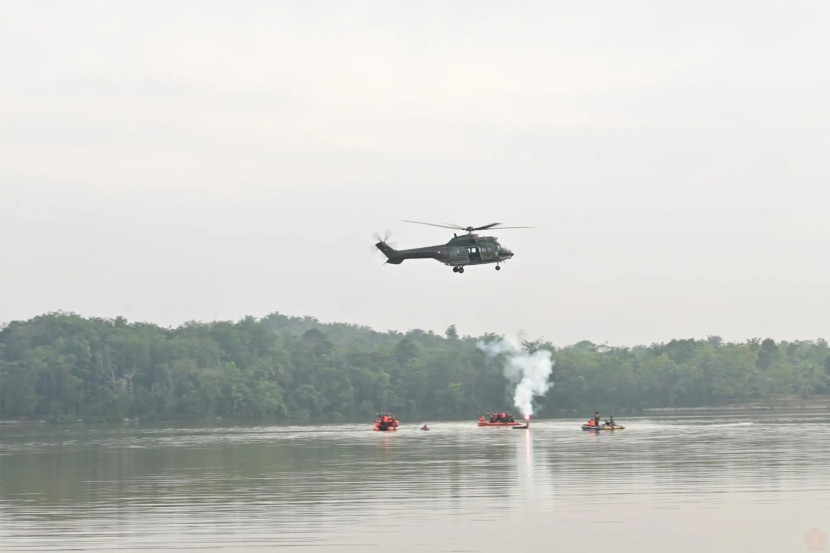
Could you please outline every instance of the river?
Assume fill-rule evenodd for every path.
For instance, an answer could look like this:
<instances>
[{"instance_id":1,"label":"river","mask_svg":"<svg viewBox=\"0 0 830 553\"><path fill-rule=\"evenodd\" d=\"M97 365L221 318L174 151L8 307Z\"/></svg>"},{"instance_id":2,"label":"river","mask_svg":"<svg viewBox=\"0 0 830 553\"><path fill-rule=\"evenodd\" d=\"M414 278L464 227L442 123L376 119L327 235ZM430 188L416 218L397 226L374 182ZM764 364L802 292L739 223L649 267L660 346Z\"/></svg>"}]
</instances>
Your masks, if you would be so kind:
<instances>
[{"instance_id":1,"label":"river","mask_svg":"<svg viewBox=\"0 0 830 553\"><path fill-rule=\"evenodd\" d=\"M830 429L824 413L809 414L776 412L678 415L618 418L625 430L601 433L581 432L581 420L537 420L528 431L477 427L475 421L451 422L429 421L431 431L418 430L423 421L403 421L398 433L371 432L371 421L359 425L214 427L118 425L0 427L0 551L192 551L208 549L251 552L289 550L308 552L481 552L580 551L701 553L820 551L823 534L830 533Z\"/></svg>"}]
</instances>

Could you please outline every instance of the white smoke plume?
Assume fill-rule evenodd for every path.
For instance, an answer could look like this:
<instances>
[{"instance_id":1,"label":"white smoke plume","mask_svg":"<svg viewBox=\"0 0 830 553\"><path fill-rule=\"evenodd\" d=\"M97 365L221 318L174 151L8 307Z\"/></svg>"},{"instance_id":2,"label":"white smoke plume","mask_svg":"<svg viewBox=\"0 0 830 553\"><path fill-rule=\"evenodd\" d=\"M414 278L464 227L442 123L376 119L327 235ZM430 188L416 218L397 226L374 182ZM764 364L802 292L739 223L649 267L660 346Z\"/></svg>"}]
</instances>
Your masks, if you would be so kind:
<instances>
[{"instance_id":1,"label":"white smoke plume","mask_svg":"<svg viewBox=\"0 0 830 553\"><path fill-rule=\"evenodd\" d=\"M483 351L488 358L494 358L504 353L504 375L515 388L513 400L515 405L526 418L533 414L532 399L536 396L543 396L553 385L549 378L553 368L554 362L551 358L551 352L546 350L540 350L530 353L516 344L505 339L492 342L478 342L477 347Z\"/></svg>"}]
</instances>

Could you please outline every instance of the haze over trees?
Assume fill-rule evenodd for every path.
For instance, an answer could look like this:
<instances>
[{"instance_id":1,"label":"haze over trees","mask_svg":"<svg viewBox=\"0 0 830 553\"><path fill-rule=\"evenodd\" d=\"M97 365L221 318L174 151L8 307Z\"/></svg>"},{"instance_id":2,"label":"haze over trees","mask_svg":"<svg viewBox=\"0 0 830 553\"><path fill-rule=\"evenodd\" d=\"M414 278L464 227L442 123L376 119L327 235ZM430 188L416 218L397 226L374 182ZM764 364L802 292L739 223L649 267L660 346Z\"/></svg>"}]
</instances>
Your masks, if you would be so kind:
<instances>
[{"instance_id":1,"label":"haze over trees","mask_svg":"<svg viewBox=\"0 0 830 553\"><path fill-rule=\"evenodd\" d=\"M54 421L97 421L126 419L199 421L224 420L322 421L371 420L378 410L393 411L403 420L472 419L484 412L511 409L512 392L502 374L501 363L487 360L476 344L499 336L461 337L452 325L443 336L420 330L378 333L370 328L340 323L323 324L311 317L290 317L277 313L258 319L249 317L236 322L189 323L173 329L116 319L85 318L71 313L54 313L8 324L0 330L0 419L42 419ZM553 389L535 402L537 417L571 413L638 411L642 408L716 406L787 396L830 395L830 350L825 340L780 342L767 338L729 344L714 336L704 340L674 340L668 343L631 347L608 347L585 341L562 348L541 340L525 341L525 348L546 348L554 354Z\"/></svg>"}]
</instances>

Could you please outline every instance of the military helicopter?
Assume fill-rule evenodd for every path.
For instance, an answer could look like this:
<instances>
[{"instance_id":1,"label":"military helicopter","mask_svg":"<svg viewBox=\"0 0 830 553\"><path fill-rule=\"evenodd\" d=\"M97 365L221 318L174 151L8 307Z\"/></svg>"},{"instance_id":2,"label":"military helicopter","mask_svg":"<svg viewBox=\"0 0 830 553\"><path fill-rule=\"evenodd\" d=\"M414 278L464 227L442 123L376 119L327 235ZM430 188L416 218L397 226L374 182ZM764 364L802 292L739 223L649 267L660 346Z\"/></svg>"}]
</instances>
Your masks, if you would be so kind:
<instances>
[{"instance_id":1,"label":"military helicopter","mask_svg":"<svg viewBox=\"0 0 830 553\"><path fill-rule=\"evenodd\" d=\"M500 227L501 223L492 223L487 225L476 227L469 226L465 227L449 224L438 224L404 220L405 222L461 230L467 233L460 236L456 233L446 244L401 250L396 250L388 244L386 239L380 239L375 245L387 258L386 263L399 264L408 259L433 259L452 267L455 273L464 273L464 267L470 265L488 264L495 263L495 270L501 270L500 264L512 258L515 254L510 250L501 246L496 238L492 236L480 236L473 231L492 229L498 230L535 227Z\"/></svg>"}]
</instances>

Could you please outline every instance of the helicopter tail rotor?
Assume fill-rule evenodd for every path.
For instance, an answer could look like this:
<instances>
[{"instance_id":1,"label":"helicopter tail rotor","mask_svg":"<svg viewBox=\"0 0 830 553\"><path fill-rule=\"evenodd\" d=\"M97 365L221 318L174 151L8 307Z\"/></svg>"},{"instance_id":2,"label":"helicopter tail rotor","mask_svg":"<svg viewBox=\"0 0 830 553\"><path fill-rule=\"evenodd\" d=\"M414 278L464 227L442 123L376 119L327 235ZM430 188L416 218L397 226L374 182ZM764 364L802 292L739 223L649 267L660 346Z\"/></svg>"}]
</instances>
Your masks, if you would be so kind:
<instances>
[{"instance_id":1,"label":"helicopter tail rotor","mask_svg":"<svg viewBox=\"0 0 830 553\"><path fill-rule=\"evenodd\" d=\"M388 243L392 235L391 231L387 229L382 236L379 232L374 232L372 236L376 242L381 242Z\"/></svg>"},{"instance_id":2,"label":"helicopter tail rotor","mask_svg":"<svg viewBox=\"0 0 830 553\"><path fill-rule=\"evenodd\" d=\"M377 241L373 246L374 250L382 252L386 259L386 263L395 264L399 264L403 262L404 258L400 256L398 252L395 248L396 244L388 241L391 236L391 232L387 231L384 236L380 236L378 233L374 233L374 237Z\"/></svg>"},{"instance_id":3,"label":"helicopter tail rotor","mask_svg":"<svg viewBox=\"0 0 830 553\"><path fill-rule=\"evenodd\" d=\"M403 262L404 258L399 255L398 251L393 248L385 242L381 241L376 244L377 249L381 251L387 258L386 263L395 264L399 264Z\"/></svg>"},{"instance_id":4,"label":"helicopter tail rotor","mask_svg":"<svg viewBox=\"0 0 830 553\"><path fill-rule=\"evenodd\" d=\"M397 246L396 242L390 242L389 238L393 235L388 229L382 237L378 232L373 233L373 237L376 242L370 247L374 253L381 252L386 258L385 263L400 264L403 260L403 258L399 257L395 248Z\"/></svg>"}]
</instances>

